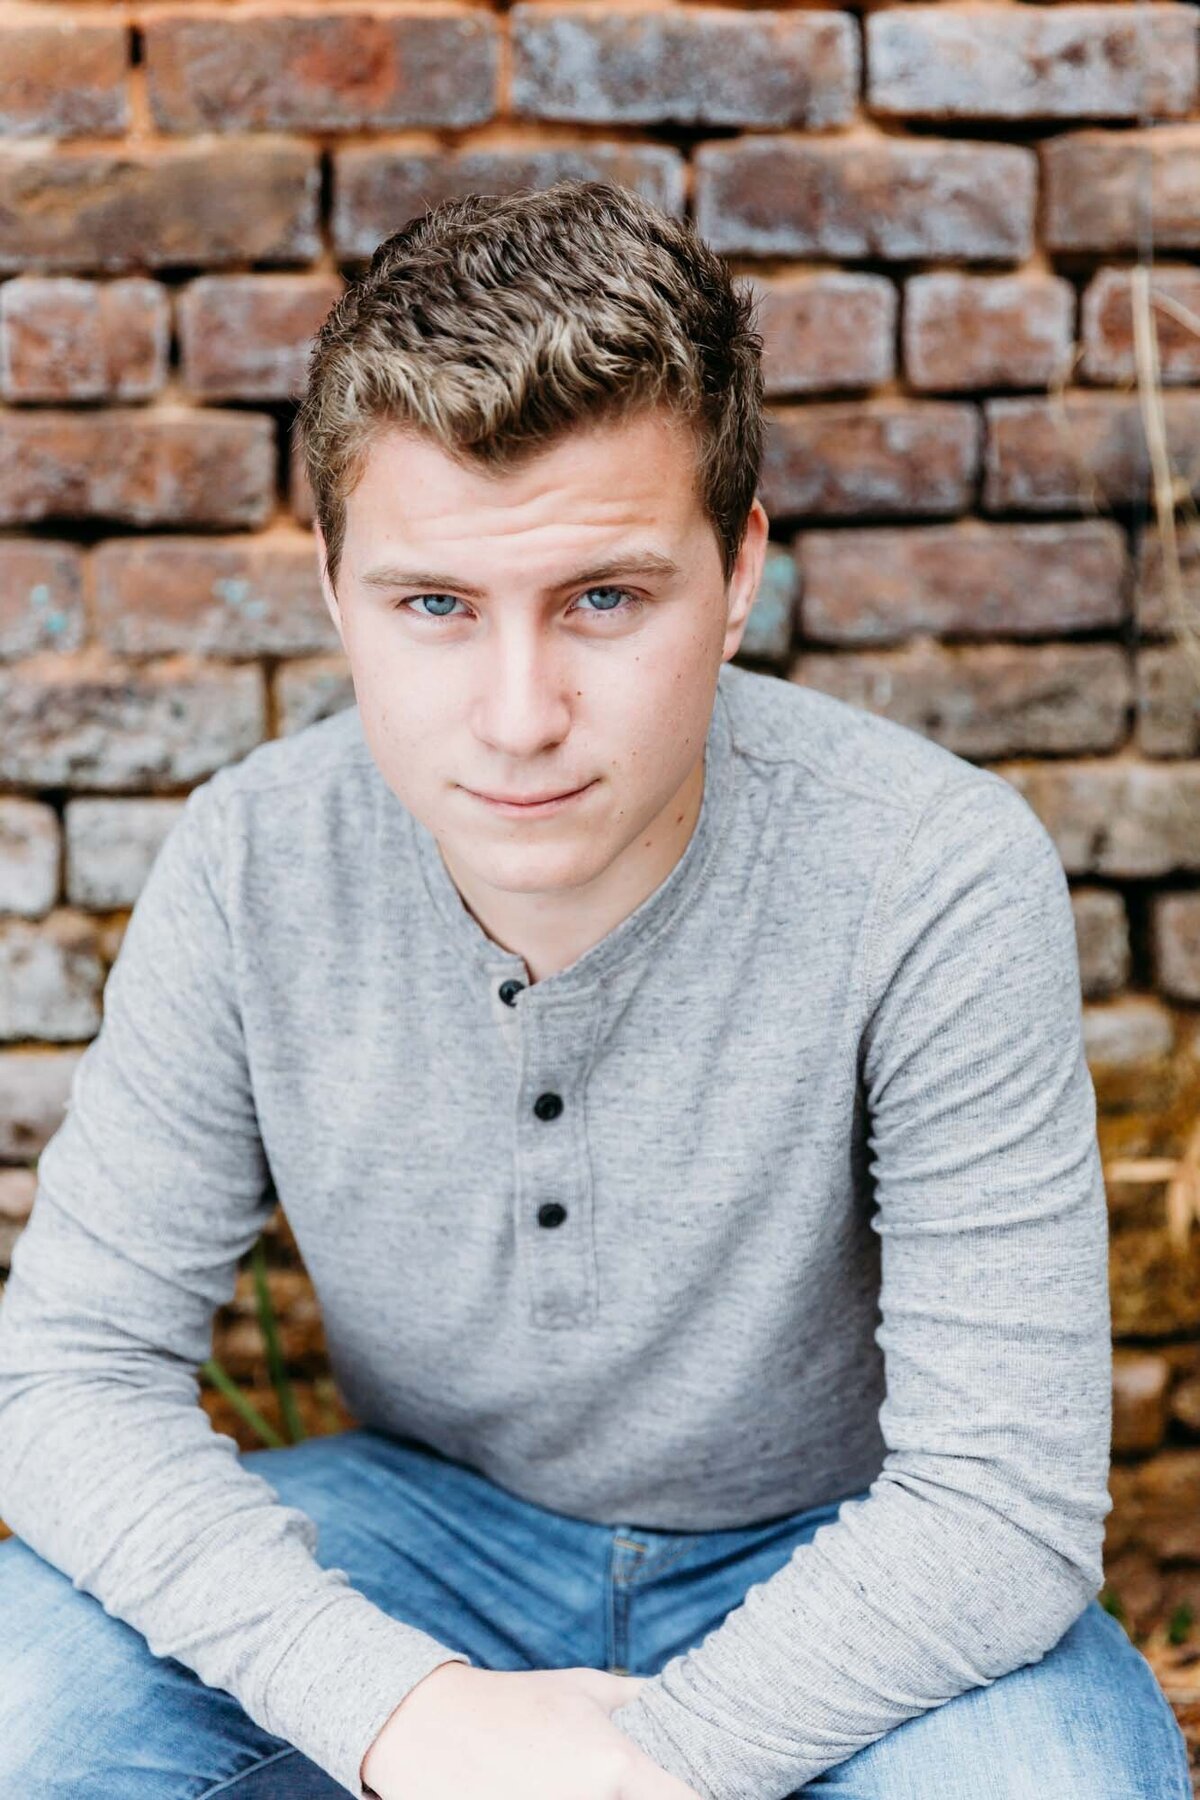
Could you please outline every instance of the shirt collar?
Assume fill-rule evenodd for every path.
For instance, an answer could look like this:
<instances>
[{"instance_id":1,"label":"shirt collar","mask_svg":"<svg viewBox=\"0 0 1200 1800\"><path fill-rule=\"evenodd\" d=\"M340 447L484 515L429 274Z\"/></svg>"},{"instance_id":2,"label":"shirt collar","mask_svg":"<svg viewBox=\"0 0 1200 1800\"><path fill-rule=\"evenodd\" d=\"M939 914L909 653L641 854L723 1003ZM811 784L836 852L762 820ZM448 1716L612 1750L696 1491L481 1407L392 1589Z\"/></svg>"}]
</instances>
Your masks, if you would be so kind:
<instances>
[{"instance_id":1,"label":"shirt collar","mask_svg":"<svg viewBox=\"0 0 1200 1800\"><path fill-rule=\"evenodd\" d=\"M565 968L537 981L532 991L534 995L574 996L609 978L632 957L638 956L666 929L701 888L729 813L734 761L732 724L724 679L730 664L722 663L704 751L704 783L699 815L684 851L662 882L629 914ZM436 837L410 812L406 812L411 844L430 898L456 952L481 980L493 980L500 973L527 980L528 972L522 958L495 943L466 906L443 861Z\"/></svg>"}]
</instances>

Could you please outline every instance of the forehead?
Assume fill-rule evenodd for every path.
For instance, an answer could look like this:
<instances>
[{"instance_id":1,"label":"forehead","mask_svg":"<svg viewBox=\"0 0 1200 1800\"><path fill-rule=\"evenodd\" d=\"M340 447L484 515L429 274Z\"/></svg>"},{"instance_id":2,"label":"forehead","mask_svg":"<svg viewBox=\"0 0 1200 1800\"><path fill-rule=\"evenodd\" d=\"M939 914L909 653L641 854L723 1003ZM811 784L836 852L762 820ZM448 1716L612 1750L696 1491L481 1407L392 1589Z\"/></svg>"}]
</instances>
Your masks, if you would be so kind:
<instances>
[{"instance_id":1,"label":"forehead","mask_svg":"<svg viewBox=\"0 0 1200 1800\"><path fill-rule=\"evenodd\" d=\"M484 537L553 535L570 531L601 532L648 524L682 533L700 518L695 435L687 424L661 408L625 419L576 428L502 472L453 457L429 436L391 425L378 429L368 446L358 481L346 500L347 537L380 535L413 544L436 537L470 541Z\"/></svg>"}]
</instances>

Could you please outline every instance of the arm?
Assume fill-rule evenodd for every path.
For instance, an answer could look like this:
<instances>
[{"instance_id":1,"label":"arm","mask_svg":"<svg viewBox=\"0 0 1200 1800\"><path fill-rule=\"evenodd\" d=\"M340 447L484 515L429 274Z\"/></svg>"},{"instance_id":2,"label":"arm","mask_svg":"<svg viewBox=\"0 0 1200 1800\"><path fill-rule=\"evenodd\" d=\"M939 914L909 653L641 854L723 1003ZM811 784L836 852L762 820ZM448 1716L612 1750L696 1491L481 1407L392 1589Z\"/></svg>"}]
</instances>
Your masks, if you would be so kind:
<instances>
[{"instance_id":1,"label":"arm","mask_svg":"<svg viewBox=\"0 0 1200 1800\"><path fill-rule=\"evenodd\" d=\"M102 1027L77 1064L67 1115L41 1154L33 1215L16 1245L0 1317L0 1514L19 1537L146 1638L153 1653L179 1659L210 1686L231 1692L258 1725L294 1744L357 1797L363 1754L400 1699L439 1662L469 1660L381 1610L313 1556L318 1531L306 1514L282 1504L268 1482L238 1465L235 1441L214 1431L198 1402L197 1366L210 1355L213 1311L232 1296L238 1260L256 1241L274 1206L246 1065L220 877L222 775L191 792L143 886L106 985Z\"/></svg>"},{"instance_id":2,"label":"arm","mask_svg":"<svg viewBox=\"0 0 1200 1800\"><path fill-rule=\"evenodd\" d=\"M866 1021L860 1052L882 1260L880 1341L888 1391L879 1416L888 1454L867 1498L847 1504L694 1650L673 1659L612 1721L710 1800L778 1800L905 1720L1045 1655L1100 1589L1111 1405L1106 1199L1095 1127L1095 1096L1083 1051L1077 948L1067 885L1054 844L1025 801L997 776L936 795L882 887L868 939Z\"/></svg>"}]
</instances>

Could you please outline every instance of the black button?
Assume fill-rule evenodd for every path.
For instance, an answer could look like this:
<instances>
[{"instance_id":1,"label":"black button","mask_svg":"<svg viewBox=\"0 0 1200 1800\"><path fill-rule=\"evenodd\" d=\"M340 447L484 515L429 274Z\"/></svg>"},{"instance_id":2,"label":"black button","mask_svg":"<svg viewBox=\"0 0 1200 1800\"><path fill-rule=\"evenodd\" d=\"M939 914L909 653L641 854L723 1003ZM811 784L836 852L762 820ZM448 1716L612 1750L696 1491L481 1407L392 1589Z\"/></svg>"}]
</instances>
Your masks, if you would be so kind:
<instances>
[{"instance_id":1,"label":"black button","mask_svg":"<svg viewBox=\"0 0 1200 1800\"><path fill-rule=\"evenodd\" d=\"M499 998L507 1005L511 1007L515 1005L517 994L524 989L526 984L514 979L506 979L500 986L498 990Z\"/></svg>"},{"instance_id":2,"label":"black button","mask_svg":"<svg viewBox=\"0 0 1200 1800\"><path fill-rule=\"evenodd\" d=\"M566 1210L561 1204L552 1202L541 1205L538 1211L538 1218L539 1224L545 1227L552 1227L560 1225L567 1216Z\"/></svg>"},{"instance_id":3,"label":"black button","mask_svg":"<svg viewBox=\"0 0 1200 1800\"><path fill-rule=\"evenodd\" d=\"M561 1098L557 1093L545 1092L535 1100L533 1108L536 1116L541 1120L548 1121L556 1118L563 1112L564 1104Z\"/></svg>"}]
</instances>

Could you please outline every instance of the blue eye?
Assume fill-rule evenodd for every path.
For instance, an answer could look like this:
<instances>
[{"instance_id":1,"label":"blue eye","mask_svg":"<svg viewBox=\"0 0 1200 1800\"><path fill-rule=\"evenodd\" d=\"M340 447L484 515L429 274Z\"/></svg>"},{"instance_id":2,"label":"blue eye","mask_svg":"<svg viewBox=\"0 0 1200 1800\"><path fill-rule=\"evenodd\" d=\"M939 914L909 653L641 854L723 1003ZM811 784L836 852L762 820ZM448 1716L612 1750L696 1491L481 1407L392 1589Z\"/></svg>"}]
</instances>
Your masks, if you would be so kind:
<instances>
[{"instance_id":1,"label":"blue eye","mask_svg":"<svg viewBox=\"0 0 1200 1800\"><path fill-rule=\"evenodd\" d=\"M452 608L460 604L456 597L448 594L437 594L430 593L410 597L396 603L395 610L408 610L416 616L429 620L446 619L456 616L452 610L429 612L422 610L425 602L446 603ZM624 606L610 605L595 609L598 616L629 614L637 610L644 603L628 590L618 587L596 586L585 591L581 598L585 598L589 595L606 594L625 598L628 603Z\"/></svg>"}]
</instances>

